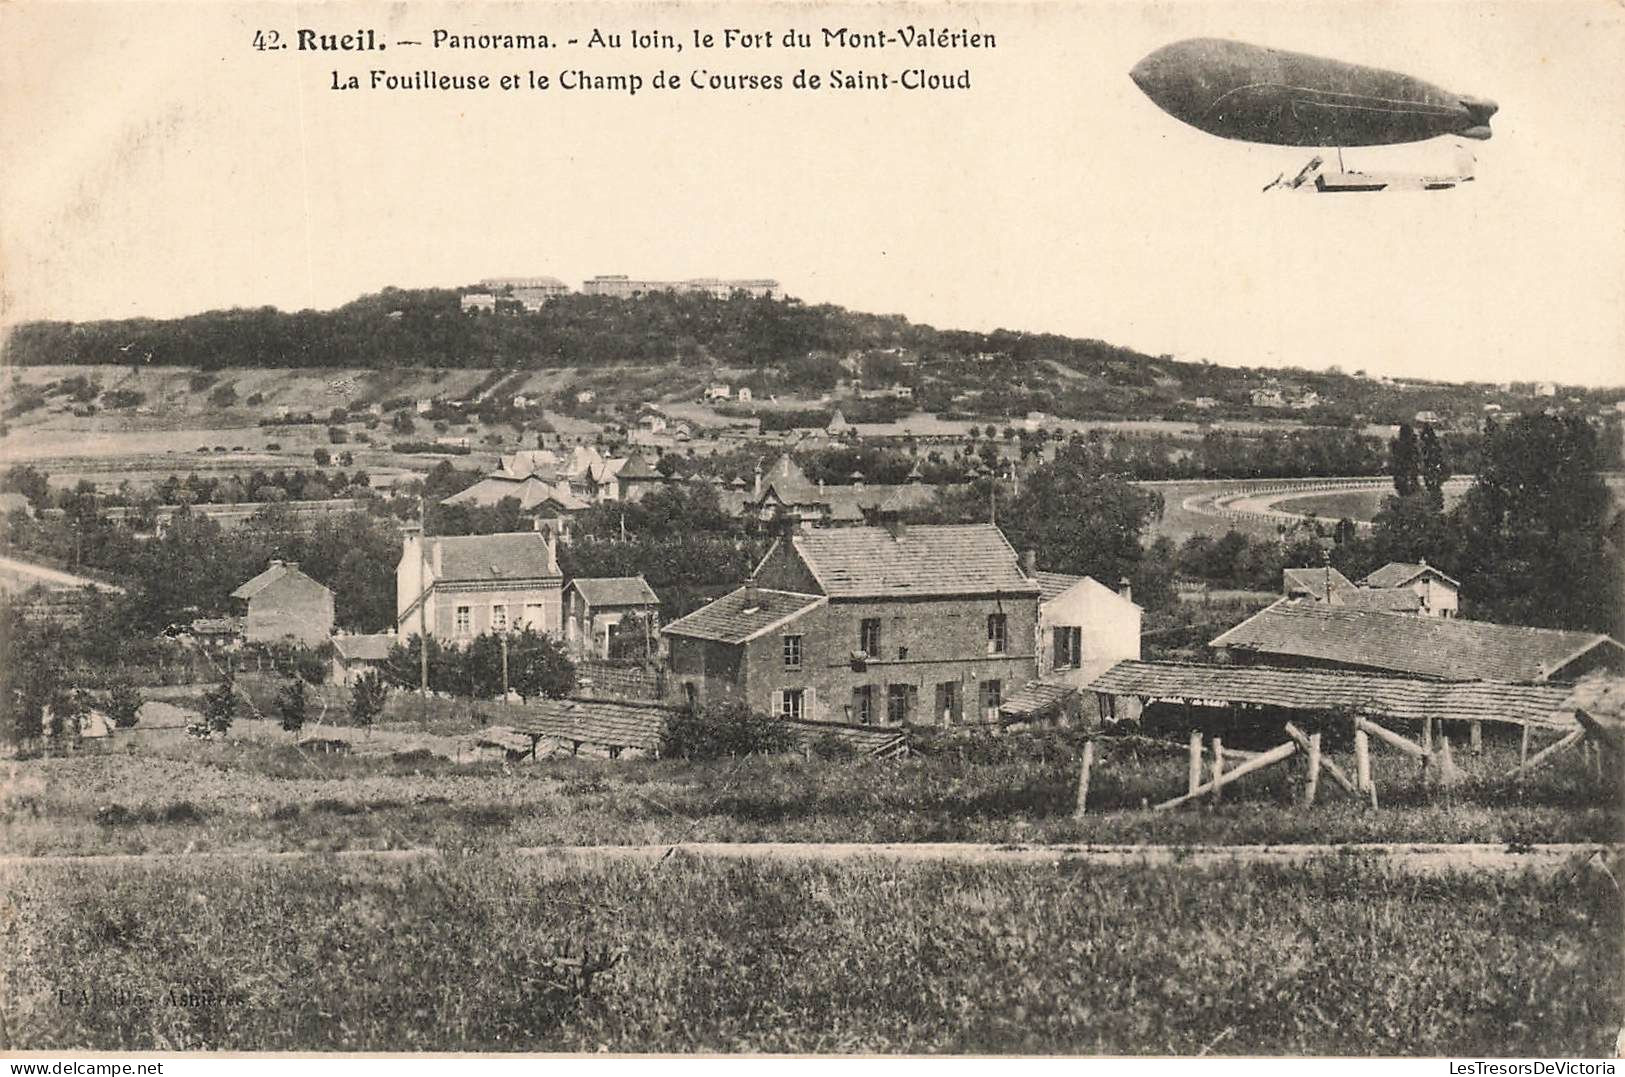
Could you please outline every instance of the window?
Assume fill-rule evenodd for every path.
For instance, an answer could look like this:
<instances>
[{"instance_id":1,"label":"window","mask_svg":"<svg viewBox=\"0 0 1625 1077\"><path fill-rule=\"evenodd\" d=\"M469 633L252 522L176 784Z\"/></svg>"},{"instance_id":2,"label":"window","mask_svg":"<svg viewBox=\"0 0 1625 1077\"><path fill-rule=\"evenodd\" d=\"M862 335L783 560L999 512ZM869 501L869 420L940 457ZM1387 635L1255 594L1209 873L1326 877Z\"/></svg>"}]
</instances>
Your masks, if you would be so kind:
<instances>
[{"instance_id":1,"label":"window","mask_svg":"<svg viewBox=\"0 0 1625 1077\"><path fill-rule=\"evenodd\" d=\"M507 631L508 627L507 608L506 604L493 604L491 608L491 615L490 624L492 633L499 633Z\"/></svg>"},{"instance_id":2,"label":"window","mask_svg":"<svg viewBox=\"0 0 1625 1077\"><path fill-rule=\"evenodd\" d=\"M991 721L997 720L997 712L1002 700L1002 682L998 680L982 681L981 688L981 701L984 720Z\"/></svg>"},{"instance_id":3,"label":"window","mask_svg":"<svg viewBox=\"0 0 1625 1077\"><path fill-rule=\"evenodd\" d=\"M873 722L872 695L872 686L864 685L853 689L850 719L858 723L866 725Z\"/></svg>"},{"instance_id":4,"label":"window","mask_svg":"<svg viewBox=\"0 0 1625 1077\"><path fill-rule=\"evenodd\" d=\"M863 653L872 657L879 657L881 653L881 620L877 618L866 618L861 621L860 627L859 648Z\"/></svg>"},{"instance_id":5,"label":"window","mask_svg":"<svg viewBox=\"0 0 1625 1077\"><path fill-rule=\"evenodd\" d=\"M905 684L894 684L888 686L887 707L887 723L892 724L902 724L909 720L909 706L912 686Z\"/></svg>"},{"instance_id":6,"label":"window","mask_svg":"<svg viewBox=\"0 0 1625 1077\"><path fill-rule=\"evenodd\" d=\"M1006 654L1007 642L1007 617L1004 613L988 614L987 623L987 654Z\"/></svg>"},{"instance_id":7,"label":"window","mask_svg":"<svg viewBox=\"0 0 1625 1077\"><path fill-rule=\"evenodd\" d=\"M804 689L785 689L781 691L780 710L781 718L798 720L803 717Z\"/></svg>"},{"instance_id":8,"label":"window","mask_svg":"<svg viewBox=\"0 0 1625 1077\"><path fill-rule=\"evenodd\" d=\"M472 630L471 607L464 605L455 607L454 632L458 635L470 635Z\"/></svg>"},{"instance_id":9,"label":"window","mask_svg":"<svg viewBox=\"0 0 1625 1077\"><path fill-rule=\"evenodd\" d=\"M539 632L546 628L544 621L543 605L539 603L527 603L524 608L525 624Z\"/></svg>"},{"instance_id":10,"label":"window","mask_svg":"<svg viewBox=\"0 0 1625 1077\"><path fill-rule=\"evenodd\" d=\"M906 646L900 646L897 650L897 657L899 661L907 660L909 653L909 648Z\"/></svg>"},{"instance_id":11,"label":"window","mask_svg":"<svg viewBox=\"0 0 1625 1077\"><path fill-rule=\"evenodd\" d=\"M803 637L799 635L785 635L783 639L783 663L785 669L800 669L802 665L802 645Z\"/></svg>"},{"instance_id":12,"label":"window","mask_svg":"<svg viewBox=\"0 0 1625 1077\"><path fill-rule=\"evenodd\" d=\"M1053 645L1053 668L1058 669L1078 668L1081 664L1081 626L1057 626L1052 629Z\"/></svg>"},{"instance_id":13,"label":"window","mask_svg":"<svg viewBox=\"0 0 1625 1077\"><path fill-rule=\"evenodd\" d=\"M935 719L944 725L950 725L960 720L959 694L959 683L955 681L947 681L937 684L935 696Z\"/></svg>"}]
</instances>

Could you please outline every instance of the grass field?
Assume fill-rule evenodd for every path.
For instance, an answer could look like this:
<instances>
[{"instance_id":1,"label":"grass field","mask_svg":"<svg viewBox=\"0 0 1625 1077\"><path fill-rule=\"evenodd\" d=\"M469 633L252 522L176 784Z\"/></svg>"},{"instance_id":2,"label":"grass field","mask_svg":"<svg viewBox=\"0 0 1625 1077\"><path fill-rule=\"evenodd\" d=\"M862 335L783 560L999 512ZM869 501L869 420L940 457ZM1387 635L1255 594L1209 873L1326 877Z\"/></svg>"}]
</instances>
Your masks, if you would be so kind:
<instances>
[{"instance_id":1,"label":"grass field","mask_svg":"<svg viewBox=\"0 0 1625 1077\"><path fill-rule=\"evenodd\" d=\"M1516 762L1517 744L1489 739L1483 757L1458 756L1468 779L1451 791L1421 786L1413 761L1384 751L1372 756L1382 805L1374 811L1322 782L1321 801L1310 811L1294 806L1299 771L1275 767L1227 789L1224 802L1166 814L1140 810L1185 790L1184 754L1152 754L1102 741L1085 819L1075 820L1076 748L1060 740L974 744L963 759L956 751L892 761L842 761L758 756L714 763L568 757L518 765L454 762L422 750L334 757L302 751L268 733L207 744L179 735L125 751L17 761L3 785L3 851L24 855L165 851L378 849L469 845L644 844L679 841L904 841L1250 843L1408 841L1517 843L1620 840L1622 829L1618 798L1568 756L1541 770L1522 791L1499 777Z\"/></svg>"},{"instance_id":2,"label":"grass field","mask_svg":"<svg viewBox=\"0 0 1625 1077\"><path fill-rule=\"evenodd\" d=\"M569 866L484 853L416 863L307 862L145 866L39 865L4 868L0 910L12 948L5 972L7 1046L15 1049L420 1050L1284 1054L1606 1057L1618 1032L1620 895L1599 872L1548 880L1452 875L1421 881L1335 860L1289 870L1259 867L1189 870L1047 866L723 863L678 857L659 865ZM583 954L620 958L586 987L566 962Z\"/></svg>"}]
</instances>

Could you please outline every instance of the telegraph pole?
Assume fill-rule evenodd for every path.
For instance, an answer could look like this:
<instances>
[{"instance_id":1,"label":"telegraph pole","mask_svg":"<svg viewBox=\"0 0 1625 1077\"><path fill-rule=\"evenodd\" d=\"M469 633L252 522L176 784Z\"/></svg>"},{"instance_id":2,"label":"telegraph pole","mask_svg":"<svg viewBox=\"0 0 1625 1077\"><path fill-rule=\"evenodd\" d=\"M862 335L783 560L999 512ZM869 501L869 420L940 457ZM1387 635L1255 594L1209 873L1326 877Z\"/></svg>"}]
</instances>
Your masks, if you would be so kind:
<instances>
[{"instance_id":1,"label":"telegraph pole","mask_svg":"<svg viewBox=\"0 0 1625 1077\"><path fill-rule=\"evenodd\" d=\"M424 555L426 539L426 515L424 494L420 494L419 503L419 534L420 538L418 571L420 575L420 593L418 597L420 650L420 717L426 718L429 677L426 616L426 600L430 582L425 578L426 572Z\"/></svg>"},{"instance_id":2,"label":"telegraph pole","mask_svg":"<svg viewBox=\"0 0 1625 1077\"><path fill-rule=\"evenodd\" d=\"M509 701L509 641L505 634L500 640L502 672L503 703L506 705Z\"/></svg>"}]
</instances>

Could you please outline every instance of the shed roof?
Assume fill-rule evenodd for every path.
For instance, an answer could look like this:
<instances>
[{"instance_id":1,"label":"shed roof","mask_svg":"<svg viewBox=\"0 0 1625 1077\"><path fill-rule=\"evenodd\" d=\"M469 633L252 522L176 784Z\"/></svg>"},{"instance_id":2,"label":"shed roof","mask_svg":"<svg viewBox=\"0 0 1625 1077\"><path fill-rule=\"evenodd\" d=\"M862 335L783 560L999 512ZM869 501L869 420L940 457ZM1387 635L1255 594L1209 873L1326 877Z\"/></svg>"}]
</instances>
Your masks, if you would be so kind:
<instances>
[{"instance_id":1,"label":"shed roof","mask_svg":"<svg viewBox=\"0 0 1625 1077\"><path fill-rule=\"evenodd\" d=\"M331 638L336 654L344 661L384 661L398 641L395 636L387 634L358 634L356 635L337 635Z\"/></svg>"},{"instance_id":2,"label":"shed roof","mask_svg":"<svg viewBox=\"0 0 1625 1077\"><path fill-rule=\"evenodd\" d=\"M825 594L833 598L942 596L1001 593L1037 596L1040 585L1022 572L1017 555L998 528L990 524L926 525L904 528L895 534L884 527L856 527L816 530L791 536L791 543Z\"/></svg>"},{"instance_id":3,"label":"shed roof","mask_svg":"<svg viewBox=\"0 0 1625 1077\"><path fill-rule=\"evenodd\" d=\"M1037 717L1055 712L1071 697L1078 693L1078 689L1072 685L1032 680L1001 703L998 709L1001 716L1008 720Z\"/></svg>"},{"instance_id":4,"label":"shed roof","mask_svg":"<svg viewBox=\"0 0 1625 1077\"><path fill-rule=\"evenodd\" d=\"M1567 727L1574 725L1566 687L1551 685L1512 685L1485 681L1449 682L1353 671L1135 661L1119 661L1087 686L1096 692L1176 700L1207 700L1231 704L1250 704L1308 711L1344 711L1405 720L1432 718L1540 724Z\"/></svg>"},{"instance_id":5,"label":"shed roof","mask_svg":"<svg viewBox=\"0 0 1625 1077\"><path fill-rule=\"evenodd\" d=\"M642 575L626 577L575 578L569 586L577 591L590 607L601 608L606 607L658 605L659 600Z\"/></svg>"},{"instance_id":6,"label":"shed roof","mask_svg":"<svg viewBox=\"0 0 1625 1077\"><path fill-rule=\"evenodd\" d=\"M1296 657L1455 681L1482 680L1515 683L1543 682L1596 646L1625 651L1618 642L1603 634L1526 627L1450 618L1424 617L1330 605L1306 599L1282 599L1212 640L1210 645L1266 654Z\"/></svg>"},{"instance_id":7,"label":"shed roof","mask_svg":"<svg viewBox=\"0 0 1625 1077\"><path fill-rule=\"evenodd\" d=\"M787 624L826 601L823 596L745 586L729 593L664 627L663 633L736 644L746 642L775 628Z\"/></svg>"},{"instance_id":8,"label":"shed roof","mask_svg":"<svg viewBox=\"0 0 1625 1077\"><path fill-rule=\"evenodd\" d=\"M612 748L637 748L653 750L659 747L671 708L654 703L577 699L544 699L504 708L520 712L508 724L515 730L530 737L545 737Z\"/></svg>"}]
</instances>

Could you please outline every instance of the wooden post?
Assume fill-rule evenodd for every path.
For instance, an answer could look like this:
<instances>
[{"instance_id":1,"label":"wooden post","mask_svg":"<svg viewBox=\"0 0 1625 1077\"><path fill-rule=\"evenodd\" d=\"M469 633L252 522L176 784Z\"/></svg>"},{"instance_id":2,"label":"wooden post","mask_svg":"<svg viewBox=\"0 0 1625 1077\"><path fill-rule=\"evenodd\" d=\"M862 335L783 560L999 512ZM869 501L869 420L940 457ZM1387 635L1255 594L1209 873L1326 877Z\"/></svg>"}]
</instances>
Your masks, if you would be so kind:
<instances>
[{"instance_id":1,"label":"wooden post","mask_svg":"<svg viewBox=\"0 0 1625 1077\"><path fill-rule=\"evenodd\" d=\"M1433 719L1430 717L1423 719L1422 727L1421 731L1420 744L1424 751L1430 754L1434 751L1433 744L1434 739L1433 732Z\"/></svg>"},{"instance_id":2,"label":"wooden post","mask_svg":"<svg viewBox=\"0 0 1625 1077\"><path fill-rule=\"evenodd\" d=\"M1318 782L1321 765L1321 734L1317 732L1309 735L1308 744L1307 771L1303 793L1303 802L1305 807L1313 805L1318 789Z\"/></svg>"},{"instance_id":3,"label":"wooden post","mask_svg":"<svg viewBox=\"0 0 1625 1077\"><path fill-rule=\"evenodd\" d=\"M1084 743L1077 789L1076 805L1074 812L1074 818L1082 818L1085 813L1095 749L1095 741L1091 738Z\"/></svg>"},{"instance_id":4,"label":"wooden post","mask_svg":"<svg viewBox=\"0 0 1625 1077\"><path fill-rule=\"evenodd\" d=\"M1216 805L1222 798L1222 777L1224 773L1224 751L1221 737L1215 736L1212 740L1213 758L1212 800Z\"/></svg>"},{"instance_id":5,"label":"wooden post","mask_svg":"<svg viewBox=\"0 0 1625 1077\"><path fill-rule=\"evenodd\" d=\"M1358 795L1359 790L1355 782L1326 754L1322 754L1319 759L1319 768L1329 775L1338 786L1351 795ZM1299 750L1307 755L1310 750L1310 739L1290 721L1284 724L1284 731L1296 744Z\"/></svg>"},{"instance_id":6,"label":"wooden post","mask_svg":"<svg viewBox=\"0 0 1625 1077\"><path fill-rule=\"evenodd\" d=\"M1187 794L1193 794L1201 783L1203 744L1201 731L1191 731L1189 738L1189 752Z\"/></svg>"},{"instance_id":7,"label":"wooden post","mask_svg":"<svg viewBox=\"0 0 1625 1077\"><path fill-rule=\"evenodd\" d=\"M1357 728L1354 732L1354 743L1356 774L1356 785L1359 792L1364 793L1372 786L1372 780L1370 770L1370 760L1368 734L1362 729Z\"/></svg>"},{"instance_id":8,"label":"wooden post","mask_svg":"<svg viewBox=\"0 0 1625 1077\"><path fill-rule=\"evenodd\" d=\"M1579 743L1586 737L1584 728L1577 728L1555 743L1543 749L1525 762L1514 773L1520 780L1527 772L1531 771L1553 756Z\"/></svg>"},{"instance_id":9,"label":"wooden post","mask_svg":"<svg viewBox=\"0 0 1625 1077\"><path fill-rule=\"evenodd\" d=\"M1469 725L1470 752L1476 756L1482 753L1482 722L1474 719Z\"/></svg>"}]
</instances>

